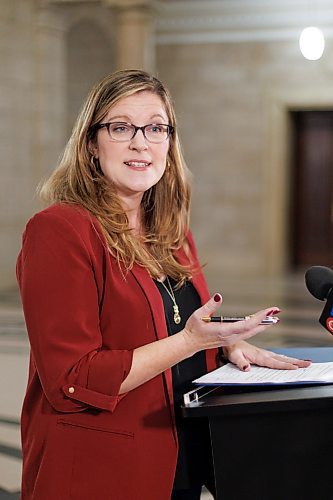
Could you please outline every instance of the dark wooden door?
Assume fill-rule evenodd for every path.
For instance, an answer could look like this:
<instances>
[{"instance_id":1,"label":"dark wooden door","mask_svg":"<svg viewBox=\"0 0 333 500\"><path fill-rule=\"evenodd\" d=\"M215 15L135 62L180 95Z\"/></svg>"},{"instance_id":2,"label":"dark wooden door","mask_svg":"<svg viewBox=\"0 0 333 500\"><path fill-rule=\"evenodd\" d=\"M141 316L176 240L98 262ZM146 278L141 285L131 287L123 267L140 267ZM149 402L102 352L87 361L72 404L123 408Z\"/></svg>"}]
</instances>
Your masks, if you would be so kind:
<instances>
[{"instance_id":1,"label":"dark wooden door","mask_svg":"<svg viewBox=\"0 0 333 500\"><path fill-rule=\"evenodd\" d=\"M291 113L293 126L293 152L294 176L292 189L291 242L292 263L294 267L299 268L315 265L333 266L333 111L296 111Z\"/></svg>"}]
</instances>

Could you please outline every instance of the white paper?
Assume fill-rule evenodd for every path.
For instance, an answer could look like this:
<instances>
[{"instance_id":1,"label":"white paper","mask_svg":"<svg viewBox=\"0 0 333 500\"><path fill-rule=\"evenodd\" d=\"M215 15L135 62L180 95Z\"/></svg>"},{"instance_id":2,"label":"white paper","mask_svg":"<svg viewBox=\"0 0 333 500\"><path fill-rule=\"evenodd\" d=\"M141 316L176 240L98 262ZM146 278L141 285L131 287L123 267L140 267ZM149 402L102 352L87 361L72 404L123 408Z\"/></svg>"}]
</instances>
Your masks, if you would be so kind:
<instances>
[{"instance_id":1,"label":"white paper","mask_svg":"<svg viewBox=\"0 0 333 500\"><path fill-rule=\"evenodd\" d=\"M324 363L312 363L308 368L299 368L295 370L279 370L268 368L255 366L251 366L250 371L246 372L242 371L233 364L229 363L195 380L194 383L202 385L211 385L238 384L242 385L259 384L282 384L293 383L297 384L309 382L328 383L333 383L333 362L328 362Z\"/></svg>"}]
</instances>

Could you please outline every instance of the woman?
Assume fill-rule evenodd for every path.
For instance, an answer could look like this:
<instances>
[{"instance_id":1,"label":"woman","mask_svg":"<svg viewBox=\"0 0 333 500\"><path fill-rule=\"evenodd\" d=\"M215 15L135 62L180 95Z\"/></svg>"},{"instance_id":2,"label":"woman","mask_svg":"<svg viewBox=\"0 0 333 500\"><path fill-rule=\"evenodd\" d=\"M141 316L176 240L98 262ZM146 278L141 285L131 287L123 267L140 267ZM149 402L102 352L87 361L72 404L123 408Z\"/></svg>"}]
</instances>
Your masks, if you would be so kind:
<instances>
[{"instance_id":1,"label":"woman","mask_svg":"<svg viewBox=\"0 0 333 500\"><path fill-rule=\"evenodd\" d=\"M119 71L101 81L90 93L76 123L60 164L43 188L43 196L52 204L32 218L27 225L17 266L17 272L31 348L31 359L27 391L22 412L23 467L22 500L142 500L166 500L170 498L199 498L202 484L209 483L209 470L190 458L209 460L209 451L204 422L200 422L200 442L192 443L193 429L180 423L174 403L194 378L217 366L217 348L223 347L225 355L241 369L246 370L253 363L276 368L294 369L307 363L266 352L243 342L267 327L259 324L267 314L275 314L279 309L271 307L255 314L248 320L230 324L204 323L201 318L213 314L223 301L219 293L210 298L197 258L189 227L190 192L187 171L180 149L174 112L169 94L160 81L143 71Z\"/></svg>"}]
</instances>

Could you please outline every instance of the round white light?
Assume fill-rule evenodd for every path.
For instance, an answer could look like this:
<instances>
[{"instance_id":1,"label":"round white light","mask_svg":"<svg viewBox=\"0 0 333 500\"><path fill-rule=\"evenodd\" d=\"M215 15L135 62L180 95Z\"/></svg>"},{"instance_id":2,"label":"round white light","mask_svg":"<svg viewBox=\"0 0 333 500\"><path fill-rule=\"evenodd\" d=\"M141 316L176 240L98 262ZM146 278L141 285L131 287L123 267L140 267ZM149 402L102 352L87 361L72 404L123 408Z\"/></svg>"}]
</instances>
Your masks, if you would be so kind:
<instances>
[{"instance_id":1,"label":"round white light","mask_svg":"<svg viewBox=\"0 0 333 500\"><path fill-rule=\"evenodd\" d=\"M323 53L325 45L324 37L322 32L319 28L315 27L306 27L302 32L300 36L299 43L300 49L304 57L309 60L316 60L320 59Z\"/></svg>"}]
</instances>

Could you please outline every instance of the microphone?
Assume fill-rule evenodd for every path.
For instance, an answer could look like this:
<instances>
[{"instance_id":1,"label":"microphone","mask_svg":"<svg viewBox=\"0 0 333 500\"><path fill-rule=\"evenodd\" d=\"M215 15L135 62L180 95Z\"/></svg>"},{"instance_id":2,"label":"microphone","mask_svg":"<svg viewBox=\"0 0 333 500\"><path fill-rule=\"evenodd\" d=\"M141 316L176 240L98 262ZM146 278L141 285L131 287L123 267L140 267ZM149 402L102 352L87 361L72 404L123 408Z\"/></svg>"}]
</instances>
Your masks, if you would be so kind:
<instances>
[{"instance_id":1,"label":"microphone","mask_svg":"<svg viewBox=\"0 0 333 500\"><path fill-rule=\"evenodd\" d=\"M326 300L326 303L322 313L319 319L320 324L332 334L333 334L333 270L327 267L321 266L313 266L306 271L305 276L305 281L307 288L312 295L316 298L323 301Z\"/></svg>"}]
</instances>

